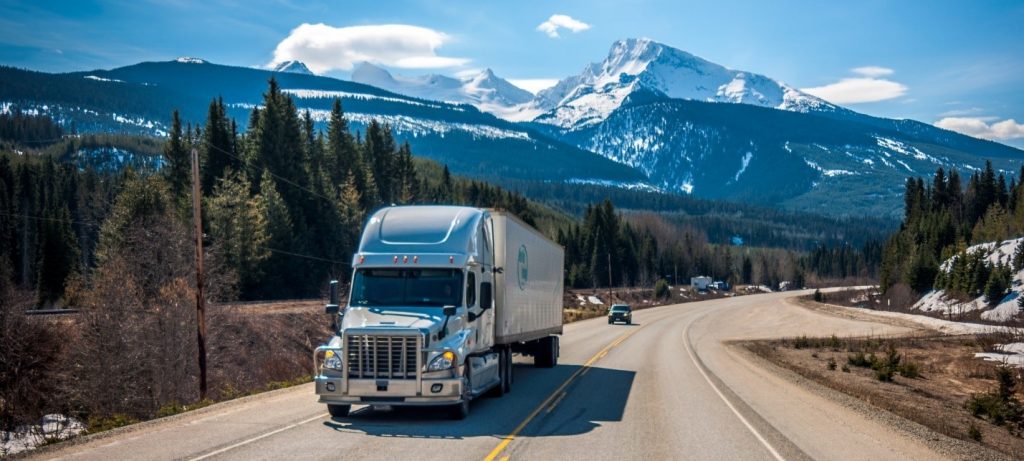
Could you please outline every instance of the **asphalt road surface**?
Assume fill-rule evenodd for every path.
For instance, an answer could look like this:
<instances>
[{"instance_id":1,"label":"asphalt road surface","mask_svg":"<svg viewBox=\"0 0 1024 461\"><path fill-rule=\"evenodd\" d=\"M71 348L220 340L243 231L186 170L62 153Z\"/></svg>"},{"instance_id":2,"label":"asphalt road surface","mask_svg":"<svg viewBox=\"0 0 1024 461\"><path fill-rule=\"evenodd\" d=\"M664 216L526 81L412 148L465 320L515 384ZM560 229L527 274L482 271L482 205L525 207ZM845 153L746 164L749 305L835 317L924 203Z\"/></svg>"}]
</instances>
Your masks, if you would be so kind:
<instances>
[{"instance_id":1,"label":"asphalt road surface","mask_svg":"<svg viewBox=\"0 0 1024 461\"><path fill-rule=\"evenodd\" d=\"M746 296L635 311L633 326L610 325L602 318L569 324L561 341L561 358L556 369L536 369L526 359L516 365L513 392L500 398L483 398L473 402L470 416L464 421L449 421L443 412L426 409L378 409L356 406L348 418L332 419L315 399L312 385L305 385L150 423L112 435L38 454L50 459L375 459L388 460L583 459L588 460L739 459L935 460L944 457L916 439L779 376L724 340L805 335L858 335L899 333L901 328L835 317L798 307L786 301L793 293Z\"/></svg>"}]
</instances>

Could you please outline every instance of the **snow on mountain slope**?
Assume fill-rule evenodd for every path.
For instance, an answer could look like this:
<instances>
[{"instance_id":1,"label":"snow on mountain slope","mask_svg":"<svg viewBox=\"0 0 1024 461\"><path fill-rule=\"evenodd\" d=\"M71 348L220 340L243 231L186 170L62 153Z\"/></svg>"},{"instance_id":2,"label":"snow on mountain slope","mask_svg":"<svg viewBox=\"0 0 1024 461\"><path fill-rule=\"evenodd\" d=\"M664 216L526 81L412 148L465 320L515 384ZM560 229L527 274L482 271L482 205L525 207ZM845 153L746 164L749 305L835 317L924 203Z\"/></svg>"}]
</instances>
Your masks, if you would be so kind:
<instances>
[{"instance_id":1,"label":"snow on mountain slope","mask_svg":"<svg viewBox=\"0 0 1024 461\"><path fill-rule=\"evenodd\" d=\"M300 61L290 60L277 64L273 69L274 72L285 72L308 75L315 75L304 63Z\"/></svg>"},{"instance_id":2,"label":"snow on mountain slope","mask_svg":"<svg viewBox=\"0 0 1024 461\"><path fill-rule=\"evenodd\" d=\"M984 311L980 314L982 319L993 321L1008 321L1020 316L1021 310L1017 303L1018 299L1024 291L1024 271L1020 271L1013 274L1011 290L995 307L991 307L985 300L984 295L965 302L950 298L944 290L934 290L928 293L914 305L914 309L930 312L937 312L947 315L952 314L956 315L974 311ZM966 251L970 254L984 254L986 263L994 265L998 264L1011 266L1012 258L1018 246L1024 243L1024 237L1000 242L989 242L971 246ZM954 256L940 265L940 270L948 272L952 268Z\"/></svg>"},{"instance_id":3,"label":"snow on mountain slope","mask_svg":"<svg viewBox=\"0 0 1024 461\"><path fill-rule=\"evenodd\" d=\"M836 110L836 106L765 76L726 68L691 54L648 39L628 39L615 42L604 62L589 64L581 74L564 79L551 88L541 91L530 105L532 109L545 112L534 120L567 129L574 129L598 123L623 104L627 97L641 90L665 97L713 102L740 103L800 112Z\"/></svg>"},{"instance_id":4,"label":"snow on mountain slope","mask_svg":"<svg viewBox=\"0 0 1024 461\"><path fill-rule=\"evenodd\" d=\"M458 103L468 103L484 111L499 114L514 110L515 107L530 102L533 98L532 94L495 75L490 69L486 69L477 74L467 78L457 78L434 74L411 77L393 75L383 68L365 62L358 65L351 74L352 81L370 85L397 93L424 99Z\"/></svg>"}]
</instances>

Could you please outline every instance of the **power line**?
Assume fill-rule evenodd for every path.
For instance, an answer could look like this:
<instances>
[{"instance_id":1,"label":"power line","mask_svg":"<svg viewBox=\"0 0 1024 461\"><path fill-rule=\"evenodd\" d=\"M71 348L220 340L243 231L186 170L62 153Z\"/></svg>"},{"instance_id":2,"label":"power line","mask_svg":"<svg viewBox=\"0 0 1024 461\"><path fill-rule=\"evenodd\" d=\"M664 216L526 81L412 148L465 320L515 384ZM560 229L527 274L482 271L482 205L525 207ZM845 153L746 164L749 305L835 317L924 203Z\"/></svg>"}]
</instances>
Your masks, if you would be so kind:
<instances>
[{"instance_id":1,"label":"power line","mask_svg":"<svg viewBox=\"0 0 1024 461\"><path fill-rule=\"evenodd\" d=\"M276 253L297 257L326 262L345 265L351 265L351 262L346 262L313 256L291 252L272 248L264 246L259 246L260 248Z\"/></svg>"},{"instance_id":2,"label":"power line","mask_svg":"<svg viewBox=\"0 0 1024 461\"><path fill-rule=\"evenodd\" d=\"M337 200L304 187L291 180L277 174L271 171L264 166L264 170L273 177L294 187L317 197L324 199L333 204ZM200 140L208 147L232 158L244 164L247 162L245 160L221 148L210 143L204 139Z\"/></svg>"},{"instance_id":3,"label":"power line","mask_svg":"<svg viewBox=\"0 0 1024 461\"><path fill-rule=\"evenodd\" d=\"M25 214L7 213L0 213L2 215L11 217L32 219L40 221L61 222L65 223L86 225L87 226L100 227L103 225L89 221L70 220L55 218L51 218L35 216Z\"/></svg>"}]
</instances>

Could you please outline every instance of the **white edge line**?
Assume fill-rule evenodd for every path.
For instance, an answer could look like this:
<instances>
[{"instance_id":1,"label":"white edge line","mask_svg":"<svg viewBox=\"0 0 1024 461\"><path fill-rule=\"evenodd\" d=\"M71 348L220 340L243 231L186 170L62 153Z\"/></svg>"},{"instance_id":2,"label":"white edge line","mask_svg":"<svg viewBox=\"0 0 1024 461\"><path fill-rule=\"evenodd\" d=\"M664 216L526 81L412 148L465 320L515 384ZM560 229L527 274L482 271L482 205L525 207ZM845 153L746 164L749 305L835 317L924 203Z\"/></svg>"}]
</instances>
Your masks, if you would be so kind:
<instances>
[{"instance_id":1,"label":"white edge line","mask_svg":"<svg viewBox=\"0 0 1024 461\"><path fill-rule=\"evenodd\" d=\"M299 426L328 416L327 414L323 414L295 423L258 436L254 437L197 457L191 459L191 461L198 461L210 458L250 443L263 439Z\"/></svg>"},{"instance_id":2,"label":"white edge line","mask_svg":"<svg viewBox=\"0 0 1024 461\"><path fill-rule=\"evenodd\" d=\"M786 461L772 446L735 407L726 397L714 383L710 378L698 361L689 343L689 324L683 332L684 345L690 358L698 370L710 386L720 398L756 438L773 456L777 461Z\"/></svg>"}]
</instances>

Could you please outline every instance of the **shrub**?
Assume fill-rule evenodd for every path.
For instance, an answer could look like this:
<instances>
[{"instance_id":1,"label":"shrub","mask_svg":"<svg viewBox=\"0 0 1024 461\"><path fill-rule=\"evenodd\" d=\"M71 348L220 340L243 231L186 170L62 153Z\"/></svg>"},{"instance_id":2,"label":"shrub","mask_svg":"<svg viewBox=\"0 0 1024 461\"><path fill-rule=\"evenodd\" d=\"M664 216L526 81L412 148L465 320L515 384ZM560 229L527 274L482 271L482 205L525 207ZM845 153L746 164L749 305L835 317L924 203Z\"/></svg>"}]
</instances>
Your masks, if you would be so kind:
<instances>
[{"instance_id":1,"label":"shrub","mask_svg":"<svg viewBox=\"0 0 1024 461\"><path fill-rule=\"evenodd\" d=\"M800 336L794 339L794 349L802 349L811 347L811 340L805 335Z\"/></svg>"},{"instance_id":2,"label":"shrub","mask_svg":"<svg viewBox=\"0 0 1024 461\"><path fill-rule=\"evenodd\" d=\"M841 367L842 372L849 373L850 371L849 365L845 364Z\"/></svg>"},{"instance_id":3,"label":"shrub","mask_svg":"<svg viewBox=\"0 0 1024 461\"><path fill-rule=\"evenodd\" d=\"M670 290L667 281L663 279L659 279L655 284L654 290L655 296L660 299L667 299L670 295Z\"/></svg>"},{"instance_id":4,"label":"shrub","mask_svg":"<svg viewBox=\"0 0 1024 461\"><path fill-rule=\"evenodd\" d=\"M899 372L901 376L912 379L920 377L920 368L918 364L913 362L908 361L902 364L899 369Z\"/></svg>"},{"instance_id":5,"label":"shrub","mask_svg":"<svg viewBox=\"0 0 1024 461\"><path fill-rule=\"evenodd\" d=\"M826 345L834 351L838 351L839 350L840 342L838 338L835 334L834 334L833 333L827 341Z\"/></svg>"},{"instance_id":6,"label":"shrub","mask_svg":"<svg viewBox=\"0 0 1024 461\"><path fill-rule=\"evenodd\" d=\"M968 437L973 440L980 442L982 439L982 434L979 428L975 424L971 423L968 429Z\"/></svg>"},{"instance_id":7,"label":"shrub","mask_svg":"<svg viewBox=\"0 0 1024 461\"><path fill-rule=\"evenodd\" d=\"M857 352L857 353L848 357L848 364L853 366L866 368L872 366L872 361L867 358L863 352Z\"/></svg>"},{"instance_id":8,"label":"shrub","mask_svg":"<svg viewBox=\"0 0 1024 461\"><path fill-rule=\"evenodd\" d=\"M87 433L92 434L102 432L120 427L138 423L140 420L124 414L118 413L108 417L90 417L87 424Z\"/></svg>"},{"instance_id":9,"label":"shrub","mask_svg":"<svg viewBox=\"0 0 1024 461\"><path fill-rule=\"evenodd\" d=\"M1024 427L1024 407L1014 395L1014 390L1016 383L1012 370L1005 366L1001 366L996 369L997 388L985 394L973 394L965 403L965 407L973 416L984 418L999 426L1005 425L1012 430L1015 426L1018 430Z\"/></svg>"},{"instance_id":10,"label":"shrub","mask_svg":"<svg viewBox=\"0 0 1024 461\"><path fill-rule=\"evenodd\" d=\"M873 353L870 358L871 366L874 371L878 380L885 382L891 382L894 374L900 369L901 355L891 343L887 347L885 358L876 358Z\"/></svg>"},{"instance_id":11,"label":"shrub","mask_svg":"<svg viewBox=\"0 0 1024 461\"><path fill-rule=\"evenodd\" d=\"M827 361L827 366L828 370L833 371L837 368L837 363L835 359L830 357Z\"/></svg>"}]
</instances>

